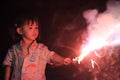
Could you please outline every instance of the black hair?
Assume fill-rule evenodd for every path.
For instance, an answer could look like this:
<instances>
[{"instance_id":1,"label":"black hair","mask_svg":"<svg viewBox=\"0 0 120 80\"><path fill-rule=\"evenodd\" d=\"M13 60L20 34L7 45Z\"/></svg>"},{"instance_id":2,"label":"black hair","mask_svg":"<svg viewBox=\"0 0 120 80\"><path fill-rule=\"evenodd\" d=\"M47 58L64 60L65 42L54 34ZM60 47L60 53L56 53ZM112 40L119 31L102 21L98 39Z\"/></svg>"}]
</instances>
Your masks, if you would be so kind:
<instances>
[{"instance_id":1,"label":"black hair","mask_svg":"<svg viewBox=\"0 0 120 80\"><path fill-rule=\"evenodd\" d=\"M18 27L22 27L23 25L27 23L28 25L31 21L33 25L34 21L35 22L38 24L39 32L40 34L41 31L40 30L39 17L35 15L18 15L20 16L16 16L16 18L14 20L13 27L12 25L9 29L10 35L14 43L18 42L22 39L21 35L18 34L16 30ZM38 41L36 42L40 42L41 38L39 34L36 40Z\"/></svg>"}]
</instances>

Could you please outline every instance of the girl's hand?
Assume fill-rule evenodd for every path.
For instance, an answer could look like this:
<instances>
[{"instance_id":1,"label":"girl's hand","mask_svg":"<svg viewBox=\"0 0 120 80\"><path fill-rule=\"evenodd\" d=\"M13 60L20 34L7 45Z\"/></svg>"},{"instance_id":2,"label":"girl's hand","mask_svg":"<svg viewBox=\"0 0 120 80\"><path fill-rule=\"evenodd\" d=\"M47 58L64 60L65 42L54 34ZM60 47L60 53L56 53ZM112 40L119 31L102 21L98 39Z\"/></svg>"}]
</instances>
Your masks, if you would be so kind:
<instances>
[{"instance_id":1,"label":"girl's hand","mask_svg":"<svg viewBox=\"0 0 120 80\"><path fill-rule=\"evenodd\" d=\"M72 63L72 60L69 58L65 58L64 61L64 65L68 65Z\"/></svg>"}]
</instances>

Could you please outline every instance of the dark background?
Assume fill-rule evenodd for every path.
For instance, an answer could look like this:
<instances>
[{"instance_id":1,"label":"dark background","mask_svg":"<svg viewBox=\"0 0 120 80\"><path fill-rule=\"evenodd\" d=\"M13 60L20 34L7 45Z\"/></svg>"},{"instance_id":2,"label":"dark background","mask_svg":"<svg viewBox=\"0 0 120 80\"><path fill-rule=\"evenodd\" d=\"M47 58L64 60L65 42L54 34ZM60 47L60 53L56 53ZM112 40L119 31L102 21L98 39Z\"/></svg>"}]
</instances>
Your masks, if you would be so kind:
<instances>
[{"instance_id":1,"label":"dark background","mask_svg":"<svg viewBox=\"0 0 120 80\"><path fill-rule=\"evenodd\" d=\"M12 43L12 41L8 32L8 28L12 25L15 17L20 14L24 14L31 13L39 16L40 20L41 27L42 31L41 36L42 34L42 42L47 45L50 49L55 51L59 53L61 55L65 57L71 57L71 58L76 55L75 52L76 48L73 50L65 47L65 46L70 47L77 47L74 45L80 45L80 44L82 40L79 40L79 44L75 41L76 39L75 37L76 33L81 33L80 31L84 30L87 26L85 21L82 16L83 11L87 10L88 9L98 9L99 12L101 12L105 10L105 5L107 1L108 0L14 0L5 0L3 1L1 0L0 6L1 10L0 15L1 15L0 20L1 23L0 28L1 26L0 33L0 64L3 64L2 63L5 57L7 50L10 46ZM48 65L47 70L46 69L47 80L89 80L93 80L92 77L92 75L86 70L80 73L79 72L77 67L75 65L65 66L57 68L52 68L52 67ZM3 80L4 72L4 68L0 65L0 80ZM74 24L75 27L69 27L69 30L67 26L71 26L71 24ZM78 76L74 75L74 73L78 73L80 74ZM64 47L60 45L63 45L64 43Z\"/></svg>"}]
</instances>

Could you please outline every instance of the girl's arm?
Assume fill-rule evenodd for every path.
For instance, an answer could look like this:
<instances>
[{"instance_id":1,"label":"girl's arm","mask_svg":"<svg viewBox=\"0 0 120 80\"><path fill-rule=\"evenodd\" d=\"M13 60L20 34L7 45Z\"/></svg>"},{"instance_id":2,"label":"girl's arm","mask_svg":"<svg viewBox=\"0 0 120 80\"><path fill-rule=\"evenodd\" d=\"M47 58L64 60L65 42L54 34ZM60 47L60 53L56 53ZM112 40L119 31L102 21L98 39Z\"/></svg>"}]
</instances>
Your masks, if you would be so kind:
<instances>
[{"instance_id":1,"label":"girl's arm","mask_svg":"<svg viewBox=\"0 0 120 80\"><path fill-rule=\"evenodd\" d=\"M56 53L54 54L53 55L51 61L53 66L57 66L68 65L72 63L72 60L69 58L65 58L61 56Z\"/></svg>"},{"instance_id":2,"label":"girl's arm","mask_svg":"<svg viewBox=\"0 0 120 80\"><path fill-rule=\"evenodd\" d=\"M5 80L10 80L11 67L10 66L6 66L5 71Z\"/></svg>"}]
</instances>

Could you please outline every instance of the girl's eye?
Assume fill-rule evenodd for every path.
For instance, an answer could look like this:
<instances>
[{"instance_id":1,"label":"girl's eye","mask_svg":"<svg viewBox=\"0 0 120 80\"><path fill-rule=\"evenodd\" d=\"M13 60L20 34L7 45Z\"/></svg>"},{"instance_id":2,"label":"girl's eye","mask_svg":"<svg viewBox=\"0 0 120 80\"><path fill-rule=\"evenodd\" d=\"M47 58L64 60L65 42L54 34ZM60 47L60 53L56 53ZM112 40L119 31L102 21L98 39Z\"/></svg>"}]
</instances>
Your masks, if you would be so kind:
<instances>
[{"instance_id":1,"label":"girl's eye","mask_svg":"<svg viewBox=\"0 0 120 80\"><path fill-rule=\"evenodd\" d=\"M29 27L29 29L32 29L32 27Z\"/></svg>"},{"instance_id":2,"label":"girl's eye","mask_svg":"<svg viewBox=\"0 0 120 80\"><path fill-rule=\"evenodd\" d=\"M35 28L38 29L38 27Z\"/></svg>"}]
</instances>

